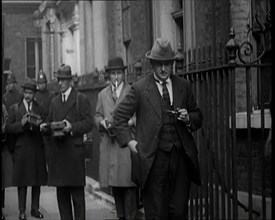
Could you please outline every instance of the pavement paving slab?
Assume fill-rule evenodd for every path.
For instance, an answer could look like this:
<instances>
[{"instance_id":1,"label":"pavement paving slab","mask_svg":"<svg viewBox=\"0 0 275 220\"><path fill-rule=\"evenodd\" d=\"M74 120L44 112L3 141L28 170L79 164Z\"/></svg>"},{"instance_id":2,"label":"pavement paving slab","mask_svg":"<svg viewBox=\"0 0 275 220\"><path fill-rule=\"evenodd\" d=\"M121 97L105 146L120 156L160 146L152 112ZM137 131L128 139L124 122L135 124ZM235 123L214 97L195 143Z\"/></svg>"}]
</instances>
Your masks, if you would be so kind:
<instances>
[{"instance_id":1,"label":"pavement paving slab","mask_svg":"<svg viewBox=\"0 0 275 220\"><path fill-rule=\"evenodd\" d=\"M102 220L100 219L108 220L112 220L116 219L116 212L114 207L111 203L107 203L103 200L97 198L88 192L86 190L85 194L86 208L86 220ZM56 196L56 192L55 187L49 187L45 186L41 187L40 206L40 210L43 215L45 220L60 220L59 214ZM10 187L5 190L5 208L2 210L6 217L6 220L18 220L19 213L18 209L17 188L15 187ZM28 220L38 220L31 216L30 213L31 188L28 186L27 201L27 207L26 214Z\"/></svg>"}]
</instances>

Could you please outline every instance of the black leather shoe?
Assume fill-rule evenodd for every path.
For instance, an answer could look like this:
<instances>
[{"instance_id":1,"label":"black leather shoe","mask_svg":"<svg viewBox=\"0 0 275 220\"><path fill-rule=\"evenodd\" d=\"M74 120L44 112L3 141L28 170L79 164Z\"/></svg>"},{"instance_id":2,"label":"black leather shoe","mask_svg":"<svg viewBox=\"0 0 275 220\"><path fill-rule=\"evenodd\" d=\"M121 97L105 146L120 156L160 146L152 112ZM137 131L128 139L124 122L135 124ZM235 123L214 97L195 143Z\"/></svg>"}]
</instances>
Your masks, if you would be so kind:
<instances>
[{"instance_id":1,"label":"black leather shoe","mask_svg":"<svg viewBox=\"0 0 275 220\"><path fill-rule=\"evenodd\" d=\"M20 214L19 216L19 220L27 220L26 215L24 214Z\"/></svg>"},{"instance_id":2,"label":"black leather shoe","mask_svg":"<svg viewBox=\"0 0 275 220\"><path fill-rule=\"evenodd\" d=\"M39 212L40 211L36 209L32 209L31 212L31 216L36 217L34 218L39 218L40 219L45 217Z\"/></svg>"},{"instance_id":3,"label":"black leather shoe","mask_svg":"<svg viewBox=\"0 0 275 220\"><path fill-rule=\"evenodd\" d=\"M2 220L5 220L6 219L4 215L2 215Z\"/></svg>"}]
</instances>

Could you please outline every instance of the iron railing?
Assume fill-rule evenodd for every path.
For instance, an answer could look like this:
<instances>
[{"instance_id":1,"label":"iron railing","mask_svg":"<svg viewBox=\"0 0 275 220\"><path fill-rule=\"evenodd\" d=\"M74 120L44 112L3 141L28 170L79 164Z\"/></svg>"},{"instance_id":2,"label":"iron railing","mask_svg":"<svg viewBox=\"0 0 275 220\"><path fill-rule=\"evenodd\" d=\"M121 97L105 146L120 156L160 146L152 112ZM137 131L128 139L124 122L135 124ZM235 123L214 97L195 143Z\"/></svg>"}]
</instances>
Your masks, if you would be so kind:
<instances>
[{"instance_id":1,"label":"iron railing","mask_svg":"<svg viewBox=\"0 0 275 220\"><path fill-rule=\"evenodd\" d=\"M191 81L195 96L204 116L203 127L194 134L198 146L200 163L201 164L202 186L198 187L194 185L191 192L189 216L190 219L271 219L271 161L267 159L264 148L267 135L271 126L271 118L268 109L264 109L263 96L261 92L263 86L262 81L263 75L271 73L271 65L251 62L247 63L237 64L236 59L240 49L234 40L234 34L232 30L231 38L226 47L229 53L227 64L223 64L211 66L197 60L189 63L189 70L177 74ZM254 108L252 93L256 88L259 101ZM239 79L241 74L243 81L238 84L237 76ZM257 79L259 82L253 84L253 79ZM271 79L268 86L271 88ZM204 64L203 69L199 64Z\"/></svg>"}]
</instances>

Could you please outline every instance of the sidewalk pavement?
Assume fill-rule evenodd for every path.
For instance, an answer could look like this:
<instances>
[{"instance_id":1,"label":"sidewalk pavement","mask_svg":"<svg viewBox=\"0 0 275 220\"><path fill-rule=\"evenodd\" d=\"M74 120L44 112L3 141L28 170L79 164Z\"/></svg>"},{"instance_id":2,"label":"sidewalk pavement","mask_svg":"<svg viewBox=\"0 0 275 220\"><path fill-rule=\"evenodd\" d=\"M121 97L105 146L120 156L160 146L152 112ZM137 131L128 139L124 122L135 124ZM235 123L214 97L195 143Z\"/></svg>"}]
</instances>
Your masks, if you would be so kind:
<instances>
[{"instance_id":1,"label":"sidewalk pavement","mask_svg":"<svg viewBox=\"0 0 275 220\"><path fill-rule=\"evenodd\" d=\"M86 192L90 193L92 195L97 199L102 201L107 204L113 207L115 207L115 205L114 198L106 193L100 190L99 183L95 180L87 176L86 177L86 184L85 188ZM141 220L145 219L144 210L144 208L143 208L139 210L138 214L137 219Z\"/></svg>"},{"instance_id":2,"label":"sidewalk pavement","mask_svg":"<svg viewBox=\"0 0 275 220\"><path fill-rule=\"evenodd\" d=\"M113 197L101 191L100 192L99 183L92 178L86 177L85 197L86 207L86 220L115 220L117 219L116 215L114 199ZM45 187L41 187L40 206L40 211L44 216L44 220L58 220L60 219L57 201L56 196L56 191L55 187L43 186ZM18 208L18 204L17 187L10 187L5 189L5 207L3 210L4 215L6 216L6 220L17 220L19 213ZM28 187L26 210L27 220L34 220L37 219L30 216L31 196L31 187ZM141 210L137 219L141 220L145 219L143 210Z\"/></svg>"}]
</instances>

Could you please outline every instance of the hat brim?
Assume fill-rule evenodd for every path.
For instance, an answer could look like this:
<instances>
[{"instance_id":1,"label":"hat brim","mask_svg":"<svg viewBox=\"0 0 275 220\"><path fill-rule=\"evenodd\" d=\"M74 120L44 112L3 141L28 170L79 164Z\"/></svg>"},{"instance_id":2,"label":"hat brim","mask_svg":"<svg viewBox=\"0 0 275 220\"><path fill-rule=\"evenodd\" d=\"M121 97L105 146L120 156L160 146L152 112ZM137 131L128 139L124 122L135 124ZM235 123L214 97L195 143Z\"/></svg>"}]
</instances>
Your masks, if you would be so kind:
<instances>
[{"instance_id":1,"label":"hat brim","mask_svg":"<svg viewBox=\"0 0 275 220\"><path fill-rule=\"evenodd\" d=\"M36 86L35 88L33 87L22 85L21 87L24 89L28 89L33 91L36 92L37 90Z\"/></svg>"},{"instance_id":2,"label":"hat brim","mask_svg":"<svg viewBox=\"0 0 275 220\"><path fill-rule=\"evenodd\" d=\"M151 51L147 51L149 52L146 52L145 56L149 59L153 60L162 61L173 61L177 59L177 55L175 55L172 57L159 57L153 56L151 55Z\"/></svg>"},{"instance_id":3,"label":"hat brim","mask_svg":"<svg viewBox=\"0 0 275 220\"><path fill-rule=\"evenodd\" d=\"M113 67L107 67L106 66L105 71L116 70L123 69L124 70L128 67L126 66L115 66Z\"/></svg>"},{"instance_id":4,"label":"hat brim","mask_svg":"<svg viewBox=\"0 0 275 220\"><path fill-rule=\"evenodd\" d=\"M61 79L72 79L73 78L72 74L71 76L64 76L56 74L54 74L55 77Z\"/></svg>"}]
</instances>

